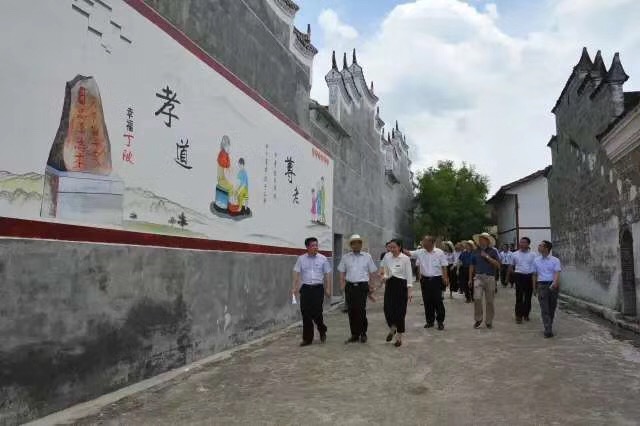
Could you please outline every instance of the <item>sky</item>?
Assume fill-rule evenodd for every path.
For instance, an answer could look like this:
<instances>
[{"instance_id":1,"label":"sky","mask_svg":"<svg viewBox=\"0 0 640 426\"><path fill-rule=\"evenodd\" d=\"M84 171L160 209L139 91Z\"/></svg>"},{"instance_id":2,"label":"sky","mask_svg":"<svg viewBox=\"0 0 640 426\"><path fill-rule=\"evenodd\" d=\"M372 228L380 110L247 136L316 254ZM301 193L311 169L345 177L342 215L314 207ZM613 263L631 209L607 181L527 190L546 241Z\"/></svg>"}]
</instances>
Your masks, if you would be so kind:
<instances>
[{"instance_id":1,"label":"sky","mask_svg":"<svg viewBox=\"0 0 640 426\"><path fill-rule=\"evenodd\" d=\"M640 0L296 0L300 7L295 23L301 30L311 23L312 42L319 50L314 62L311 96L323 104L328 102L328 92L324 78L330 67L331 53L334 49L339 57L355 48L367 81L373 80L383 119L390 127L397 119L411 146L412 169L417 172L446 159L473 164L479 172L488 176L492 194L501 186L545 167L552 161L546 144L555 132L555 121L551 110L579 57L583 46L587 47L592 58L600 48L608 68L615 52L620 52L622 64L630 77L624 91L640 90Z\"/></svg>"}]
</instances>

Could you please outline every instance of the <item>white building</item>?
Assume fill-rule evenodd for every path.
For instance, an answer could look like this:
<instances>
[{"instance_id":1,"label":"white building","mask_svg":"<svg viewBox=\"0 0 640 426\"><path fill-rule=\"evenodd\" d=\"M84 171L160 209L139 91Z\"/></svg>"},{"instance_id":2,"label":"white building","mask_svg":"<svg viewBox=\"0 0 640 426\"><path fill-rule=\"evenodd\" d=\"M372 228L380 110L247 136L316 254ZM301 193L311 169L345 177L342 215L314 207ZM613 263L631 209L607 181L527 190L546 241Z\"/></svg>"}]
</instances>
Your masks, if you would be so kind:
<instances>
[{"instance_id":1,"label":"white building","mask_svg":"<svg viewBox=\"0 0 640 426\"><path fill-rule=\"evenodd\" d=\"M551 168L550 166L530 175L501 187L494 196L486 202L492 210L492 216L497 226L498 244L513 244L517 246L519 239L526 236L531 239L532 247L536 247L543 240L551 240L550 217L549 209L547 176Z\"/></svg>"}]
</instances>

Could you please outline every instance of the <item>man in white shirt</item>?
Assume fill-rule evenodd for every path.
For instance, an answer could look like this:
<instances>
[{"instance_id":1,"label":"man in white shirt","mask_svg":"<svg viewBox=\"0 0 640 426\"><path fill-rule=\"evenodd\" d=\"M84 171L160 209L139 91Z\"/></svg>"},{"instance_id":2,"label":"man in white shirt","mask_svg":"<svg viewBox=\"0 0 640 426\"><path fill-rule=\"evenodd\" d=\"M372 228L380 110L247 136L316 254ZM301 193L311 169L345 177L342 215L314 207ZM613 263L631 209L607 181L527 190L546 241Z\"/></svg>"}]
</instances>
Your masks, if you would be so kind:
<instances>
[{"instance_id":1,"label":"man in white shirt","mask_svg":"<svg viewBox=\"0 0 640 426\"><path fill-rule=\"evenodd\" d=\"M367 342L367 337L368 321L366 315L366 302L370 289L369 282L376 276L375 274L378 270L370 254L362 251L363 241L359 235L353 234L349 243L352 251L343 256L338 267L340 274L340 285L345 294L346 304L348 309L349 321L351 336L345 343L351 343L359 341L363 343Z\"/></svg>"},{"instance_id":2,"label":"man in white shirt","mask_svg":"<svg viewBox=\"0 0 640 426\"><path fill-rule=\"evenodd\" d=\"M504 244L499 254L501 263L500 272L500 279L502 284L505 289L508 285L509 273L509 268L512 262L512 254L507 244Z\"/></svg>"},{"instance_id":3,"label":"man in white shirt","mask_svg":"<svg viewBox=\"0 0 640 426\"><path fill-rule=\"evenodd\" d=\"M539 246L539 250L540 256L536 257L534 261L533 287L534 293L537 293L544 327L544 338L550 338L554 336L552 327L560 288L559 277L560 279L561 265L559 259L550 254L552 247L552 243L545 240Z\"/></svg>"},{"instance_id":4,"label":"man in white shirt","mask_svg":"<svg viewBox=\"0 0 640 426\"><path fill-rule=\"evenodd\" d=\"M299 257L293 269L293 283L292 294L300 300L300 307L303 323L303 339L300 346L306 346L312 343L314 335L313 325L316 324L320 337L321 342L325 343L327 328L323 321L323 310L324 296L331 297L331 267L326 257L318 252L318 240L314 237L305 239L305 245L307 249L307 253Z\"/></svg>"},{"instance_id":5,"label":"man in white shirt","mask_svg":"<svg viewBox=\"0 0 640 426\"><path fill-rule=\"evenodd\" d=\"M523 319L528 322L531 309L531 301L533 290L532 276L534 271L534 261L537 256L530 248L531 240L527 237L522 237L519 242L519 250L512 254L511 264L509 268L509 274L514 276L516 287L515 317L516 323L521 324Z\"/></svg>"},{"instance_id":6,"label":"man in white shirt","mask_svg":"<svg viewBox=\"0 0 640 426\"><path fill-rule=\"evenodd\" d=\"M425 328L430 328L434 326L434 321L437 321L439 330L444 330L445 309L442 294L442 285L448 286L449 282L447 270L448 266L448 262L445 253L440 249L434 246L434 238L430 236L425 236L422 241L422 248L414 251L406 251L404 253L417 260L419 280L420 281L426 320Z\"/></svg>"}]
</instances>

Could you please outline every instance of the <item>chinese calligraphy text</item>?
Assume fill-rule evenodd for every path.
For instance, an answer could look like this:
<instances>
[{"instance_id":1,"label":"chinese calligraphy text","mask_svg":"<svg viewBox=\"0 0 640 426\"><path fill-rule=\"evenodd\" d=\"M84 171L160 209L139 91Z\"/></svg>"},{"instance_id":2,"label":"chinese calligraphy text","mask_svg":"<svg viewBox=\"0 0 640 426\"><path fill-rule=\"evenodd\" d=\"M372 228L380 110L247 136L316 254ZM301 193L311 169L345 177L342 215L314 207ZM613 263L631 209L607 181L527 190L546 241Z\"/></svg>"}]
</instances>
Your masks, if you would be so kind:
<instances>
[{"instance_id":1,"label":"chinese calligraphy text","mask_svg":"<svg viewBox=\"0 0 640 426\"><path fill-rule=\"evenodd\" d=\"M165 125L170 128L173 117L174 118L179 121L179 117L173 113L176 104L180 104L180 102L177 98L177 94L174 92L168 86L162 89L162 93L156 93L156 96L164 101L163 105L155 112L156 117L161 114L166 116L168 121L165 121Z\"/></svg>"},{"instance_id":2,"label":"chinese calligraphy text","mask_svg":"<svg viewBox=\"0 0 640 426\"><path fill-rule=\"evenodd\" d=\"M132 141L134 138L134 127L133 118L134 112L132 107L128 107L126 111L125 130L123 136L126 140L125 145L122 152L122 161L131 164L135 164L135 161L132 146Z\"/></svg>"},{"instance_id":3,"label":"chinese calligraphy text","mask_svg":"<svg viewBox=\"0 0 640 426\"><path fill-rule=\"evenodd\" d=\"M184 140L181 139L180 142L176 143L176 155L175 162L182 167L186 169L192 169L192 165L189 165L188 158L188 153L189 143L188 139Z\"/></svg>"}]
</instances>

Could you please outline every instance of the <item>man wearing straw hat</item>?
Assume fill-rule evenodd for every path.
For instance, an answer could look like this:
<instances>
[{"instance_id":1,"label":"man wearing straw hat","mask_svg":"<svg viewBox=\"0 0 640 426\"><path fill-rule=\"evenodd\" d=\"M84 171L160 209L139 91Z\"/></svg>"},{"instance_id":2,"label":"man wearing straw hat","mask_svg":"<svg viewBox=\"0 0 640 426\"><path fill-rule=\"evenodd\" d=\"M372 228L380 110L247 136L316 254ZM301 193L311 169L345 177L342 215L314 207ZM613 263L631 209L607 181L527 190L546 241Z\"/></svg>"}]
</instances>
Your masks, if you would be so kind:
<instances>
[{"instance_id":1,"label":"man wearing straw hat","mask_svg":"<svg viewBox=\"0 0 640 426\"><path fill-rule=\"evenodd\" d=\"M367 340L368 321L366 315L366 303L370 289L369 285L370 281L378 270L370 254L362 251L363 241L359 235L355 234L350 237L349 244L352 251L343 256L338 267L340 274L340 280L341 288L345 293L345 301L347 306L351 336L345 343L351 343L359 341L364 344Z\"/></svg>"},{"instance_id":2,"label":"man wearing straw hat","mask_svg":"<svg viewBox=\"0 0 640 426\"><path fill-rule=\"evenodd\" d=\"M487 328L492 328L492 323L494 316L494 299L496 291L496 283L495 272L497 268L500 268L500 259L499 254L493 246L495 245L495 239L488 233L485 232L474 236L473 238L478 247L473 253L469 276L469 285L474 287L474 300L475 304L474 315L475 319L474 328L479 328L482 323L483 317L483 297L485 300L486 306L484 318Z\"/></svg>"}]
</instances>

